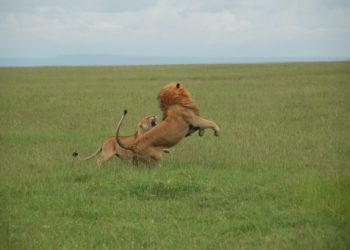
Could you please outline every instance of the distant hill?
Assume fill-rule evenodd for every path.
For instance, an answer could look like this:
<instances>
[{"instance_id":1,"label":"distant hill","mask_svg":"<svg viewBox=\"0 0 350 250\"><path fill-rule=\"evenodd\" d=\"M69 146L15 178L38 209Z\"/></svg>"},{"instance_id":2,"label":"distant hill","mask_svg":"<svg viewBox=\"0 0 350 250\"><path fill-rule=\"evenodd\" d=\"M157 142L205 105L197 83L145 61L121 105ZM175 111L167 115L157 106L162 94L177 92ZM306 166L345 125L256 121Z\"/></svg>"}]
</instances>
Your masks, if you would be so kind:
<instances>
[{"instance_id":1,"label":"distant hill","mask_svg":"<svg viewBox=\"0 0 350 250\"><path fill-rule=\"evenodd\" d=\"M348 61L350 58L318 57L310 58L296 57L168 57L146 56L131 56L109 55L100 55L79 54L75 55L62 55L54 57L44 58L0 58L0 67L32 66L96 66L119 65L155 65L178 64L221 64L244 63L270 63L285 62L330 61Z\"/></svg>"}]
</instances>

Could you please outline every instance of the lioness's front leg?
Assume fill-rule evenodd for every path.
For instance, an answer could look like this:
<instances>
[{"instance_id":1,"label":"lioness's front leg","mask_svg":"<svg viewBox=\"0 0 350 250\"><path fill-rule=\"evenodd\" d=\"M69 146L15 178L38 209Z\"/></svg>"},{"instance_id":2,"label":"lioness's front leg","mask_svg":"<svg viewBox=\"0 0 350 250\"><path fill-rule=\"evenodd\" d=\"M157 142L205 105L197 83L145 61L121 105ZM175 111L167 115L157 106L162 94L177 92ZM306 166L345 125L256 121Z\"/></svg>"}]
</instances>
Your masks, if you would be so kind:
<instances>
[{"instance_id":1,"label":"lioness's front leg","mask_svg":"<svg viewBox=\"0 0 350 250\"><path fill-rule=\"evenodd\" d=\"M197 127L200 129L200 134L203 134L204 129L209 128L213 129L214 131L215 136L218 136L220 129L218 125L214 122L209 120L207 120L198 116L194 116L190 118L189 121L192 126Z\"/></svg>"}]
</instances>

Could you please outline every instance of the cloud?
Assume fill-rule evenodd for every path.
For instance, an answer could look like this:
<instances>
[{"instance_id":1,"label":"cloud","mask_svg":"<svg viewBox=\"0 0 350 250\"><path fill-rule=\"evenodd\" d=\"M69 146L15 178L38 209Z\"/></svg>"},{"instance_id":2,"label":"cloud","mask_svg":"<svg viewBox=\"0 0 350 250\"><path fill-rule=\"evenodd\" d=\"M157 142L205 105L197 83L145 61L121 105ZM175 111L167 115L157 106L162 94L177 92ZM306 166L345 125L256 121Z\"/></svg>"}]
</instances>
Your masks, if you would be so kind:
<instances>
[{"instance_id":1,"label":"cloud","mask_svg":"<svg viewBox=\"0 0 350 250\"><path fill-rule=\"evenodd\" d=\"M184 1L167 0L159 1L153 0L128 1L89 0L85 1L51 0L34 0L30 6L23 0L14 0L1 3L0 20L0 56L33 56L37 55L48 56L73 53L96 53L146 55L239 56L267 56L295 54L309 56L341 55L350 53L344 42L350 42L350 5L345 1L306 0L302 3L290 1L256 1L248 0L237 1L219 0L215 1L203 0Z\"/></svg>"}]
</instances>

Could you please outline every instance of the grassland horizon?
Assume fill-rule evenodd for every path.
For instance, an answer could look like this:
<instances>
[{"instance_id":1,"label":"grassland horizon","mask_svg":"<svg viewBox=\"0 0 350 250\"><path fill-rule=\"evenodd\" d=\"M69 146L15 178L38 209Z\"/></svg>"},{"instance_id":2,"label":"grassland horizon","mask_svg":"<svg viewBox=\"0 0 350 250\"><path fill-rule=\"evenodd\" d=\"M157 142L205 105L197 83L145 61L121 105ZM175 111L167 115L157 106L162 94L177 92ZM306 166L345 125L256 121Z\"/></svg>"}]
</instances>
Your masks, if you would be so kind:
<instances>
[{"instance_id":1,"label":"grassland horizon","mask_svg":"<svg viewBox=\"0 0 350 250\"><path fill-rule=\"evenodd\" d=\"M91 54L69 54L65 55L59 55L51 57L39 57L35 58L27 57L7 57L9 58L0 57L0 67L32 67L69 66L134 66L175 65L191 65L195 64L199 65L212 64L257 64L303 62L329 62L350 61L350 57L332 57L328 56L320 57L321 56L315 57L272 56L250 57L230 57L196 56L144 56L116 55Z\"/></svg>"},{"instance_id":2,"label":"grassland horizon","mask_svg":"<svg viewBox=\"0 0 350 250\"><path fill-rule=\"evenodd\" d=\"M190 65L142 66L0 68L0 195L1 199L0 232L0 249L213 249L349 249L350 215L350 62L322 62L313 63ZM123 133L130 135L136 131L135 123L143 116L154 114L161 117L156 98L161 87L174 80L183 83L190 91L203 116L218 123L222 131L218 139L208 130L202 138L194 134L173 148L160 165L155 167L135 167L116 158L99 168L94 160L83 162L75 162L71 154L76 150L83 155L91 154L107 136L113 135L116 123L124 109L128 108L128 116L123 126Z\"/></svg>"}]
</instances>

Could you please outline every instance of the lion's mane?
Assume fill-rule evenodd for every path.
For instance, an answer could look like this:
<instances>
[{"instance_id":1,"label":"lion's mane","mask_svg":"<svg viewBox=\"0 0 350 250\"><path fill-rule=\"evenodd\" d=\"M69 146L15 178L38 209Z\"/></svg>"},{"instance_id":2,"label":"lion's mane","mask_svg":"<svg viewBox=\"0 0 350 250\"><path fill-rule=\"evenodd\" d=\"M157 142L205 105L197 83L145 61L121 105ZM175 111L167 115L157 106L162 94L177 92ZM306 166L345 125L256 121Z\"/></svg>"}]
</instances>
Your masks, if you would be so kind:
<instances>
[{"instance_id":1,"label":"lion's mane","mask_svg":"<svg viewBox=\"0 0 350 250\"><path fill-rule=\"evenodd\" d=\"M158 95L158 100L161 111L162 110L164 119L167 115L167 111L170 106L175 105L180 105L186 108L193 110L196 115L199 115L199 110L197 106L193 103L191 96L188 90L179 83L171 83L162 88Z\"/></svg>"}]
</instances>

